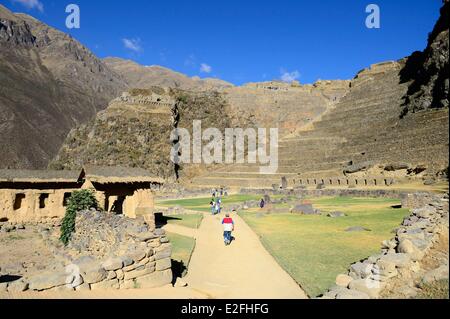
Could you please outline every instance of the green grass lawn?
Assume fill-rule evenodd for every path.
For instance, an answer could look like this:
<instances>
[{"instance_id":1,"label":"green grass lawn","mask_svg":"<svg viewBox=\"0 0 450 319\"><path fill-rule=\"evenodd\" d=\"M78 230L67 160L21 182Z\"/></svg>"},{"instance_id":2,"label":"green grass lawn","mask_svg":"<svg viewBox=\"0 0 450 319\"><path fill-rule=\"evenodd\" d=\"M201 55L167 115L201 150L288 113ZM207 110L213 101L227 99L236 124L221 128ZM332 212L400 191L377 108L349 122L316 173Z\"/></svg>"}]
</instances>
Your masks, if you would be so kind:
<instances>
[{"instance_id":1,"label":"green grass lawn","mask_svg":"<svg viewBox=\"0 0 450 319\"><path fill-rule=\"evenodd\" d=\"M190 237L184 236L178 234L167 232L167 236L172 244L172 269L176 277L183 277L187 272L191 256L195 246L195 239Z\"/></svg>"},{"instance_id":2,"label":"green grass lawn","mask_svg":"<svg viewBox=\"0 0 450 319\"><path fill-rule=\"evenodd\" d=\"M259 235L263 244L285 270L299 283L309 296L313 297L324 293L326 289L333 285L337 274L346 272L350 264L380 252L380 245L382 241L393 237L392 230L397 227L408 213L407 209L392 208L391 206L400 204L400 200L380 198L363 198L335 197L333 198L309 198L314 206L324 213L319 216L296 215L287 213L277 214L258 214L258 209L251 209L240 213L249 226ZM335 218L326 217L326 212L337 210L347 213L347 217ZM352 226L362 226L371 230L359 232L345 232L345 229Z\"/></svg>"},{"instance_id":3,"label":"green grass lawn","mask_svg":"<svg viewBox=\"0 0 450 319\"><path fill-rule=\"evenodd\" d=\"M191 228L198 229L200 225L203 218L203 214L176 214L172 215L164 216L165 220L170 224L178 225Z\"/></svg>"}]
</instances>

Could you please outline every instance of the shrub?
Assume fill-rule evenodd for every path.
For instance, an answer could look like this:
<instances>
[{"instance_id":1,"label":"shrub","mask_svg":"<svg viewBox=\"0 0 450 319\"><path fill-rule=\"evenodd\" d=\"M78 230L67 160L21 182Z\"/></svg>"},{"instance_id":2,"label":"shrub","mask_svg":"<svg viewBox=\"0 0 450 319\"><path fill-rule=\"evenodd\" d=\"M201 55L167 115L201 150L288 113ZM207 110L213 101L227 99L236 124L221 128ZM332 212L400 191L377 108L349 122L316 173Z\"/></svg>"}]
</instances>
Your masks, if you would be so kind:
<instances>
[{"instance_id":1,"label":"shrub","mask_svg":"<svg viewBox=\"0 0 450 319\"><path fill-rule=\"evenodd\" d=\"M97 208L98 204L93 192L90 190L81 190L73 192L68 200L66 211L65 215L62 221L61 228L61 232L60 239L66 246L69 242L72 234L75 230L75 226L76 212L92 208Z\"/></svg>"}]
</instances>

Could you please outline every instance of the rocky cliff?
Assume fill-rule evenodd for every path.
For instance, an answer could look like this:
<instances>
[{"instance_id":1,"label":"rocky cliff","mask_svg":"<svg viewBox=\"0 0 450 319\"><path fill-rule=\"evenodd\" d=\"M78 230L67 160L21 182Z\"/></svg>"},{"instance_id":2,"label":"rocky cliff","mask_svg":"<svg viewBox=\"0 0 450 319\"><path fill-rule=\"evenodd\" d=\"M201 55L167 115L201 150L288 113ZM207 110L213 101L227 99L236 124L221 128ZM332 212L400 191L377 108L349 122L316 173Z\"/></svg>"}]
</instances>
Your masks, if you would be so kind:
<instances>
[{"instance_id":1,"label":"rocky cliff","mask_svg":"<svg viewBox=\"0 0 450 319\"><path fill-rule=\"evenodd\" d=\"M449 32L450 10L450 2L445 0L441 12L440 17L433 30L429 35L427 48L422 52L415 52L408 60L406 65L401 74L403 82L412 81L404 98L405 100L402 116L412 112L430 109L445 108L449 108L449 75L450 71L449 64Z\"/></svg>"},{"instance_id":2,"label":"rocky cliff","mask_svg":"<svg viewBox=\"0 0 450 319\"><path fill-rule=\"evenodd\" d=\"M29 16L22 14L13 14L0 4L0 137L0 149L0 168L45 168L50 160L55 156L70 129L76 125L90 119L100 110L104 109L109 101L126 87L125 81L77 41L68 35L54 29Z\"/></svg>"}]
</instances>

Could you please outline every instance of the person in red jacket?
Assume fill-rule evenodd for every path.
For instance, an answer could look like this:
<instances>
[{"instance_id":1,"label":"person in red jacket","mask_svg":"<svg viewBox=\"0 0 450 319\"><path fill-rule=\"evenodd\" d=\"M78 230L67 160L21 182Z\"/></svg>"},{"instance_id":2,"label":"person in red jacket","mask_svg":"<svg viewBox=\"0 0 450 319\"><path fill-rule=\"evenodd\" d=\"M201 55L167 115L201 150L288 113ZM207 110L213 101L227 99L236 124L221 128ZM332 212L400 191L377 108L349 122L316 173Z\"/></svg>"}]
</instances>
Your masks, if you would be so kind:
<instances>
[{"instance_id":1,"label":"person in red jacket","mask_svg":"<svg viewBox=\"0 0 450 319\"><path fill-rule=\"evenodd\" d=\"M227 213L225 218L222 220L222 224L224 229L224 235L223 233L224 239L225 246L226 245L230 245L231 241L232 241L232 237L231 235L234 230L234 222L233 220L228 213Z\"/></svg>"}]
</instances>

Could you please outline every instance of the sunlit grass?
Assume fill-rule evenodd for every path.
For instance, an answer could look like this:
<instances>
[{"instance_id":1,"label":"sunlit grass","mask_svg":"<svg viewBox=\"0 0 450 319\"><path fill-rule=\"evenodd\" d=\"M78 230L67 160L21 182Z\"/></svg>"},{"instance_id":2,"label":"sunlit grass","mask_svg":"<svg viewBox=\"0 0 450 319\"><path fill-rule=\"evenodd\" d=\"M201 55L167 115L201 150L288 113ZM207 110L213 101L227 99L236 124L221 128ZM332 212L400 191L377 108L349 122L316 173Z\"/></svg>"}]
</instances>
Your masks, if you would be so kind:
<instances>
[{"instance_id":1,"label":"sunlit grass","mask_svg":"<svg viewBox=\"0 0 450 319\"><path fill-rule=\"evenodd\" d=\"M303 288L311 296L317 296L333 285L337 274L345 272L351 263L365 258L380 251L380 243L384 240L393 237L392 230L400 224L402 220L408 213L407 209L400 209L391 207L399 204L399 200L380 198L360 198L337 197L333 198L309 198L314 206L324 213L320 215L310 216L286 213L276 214L261 214L257 208L239 213L249 225L260 237L262 242L279 263ZM326 213L336 210L344 212L347 216L338 218L327 217ZM352 232L344 231L351 226L361 226L369 229L372 231Z\"/></svg>"}]
</instances>

